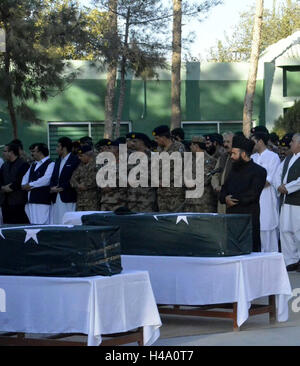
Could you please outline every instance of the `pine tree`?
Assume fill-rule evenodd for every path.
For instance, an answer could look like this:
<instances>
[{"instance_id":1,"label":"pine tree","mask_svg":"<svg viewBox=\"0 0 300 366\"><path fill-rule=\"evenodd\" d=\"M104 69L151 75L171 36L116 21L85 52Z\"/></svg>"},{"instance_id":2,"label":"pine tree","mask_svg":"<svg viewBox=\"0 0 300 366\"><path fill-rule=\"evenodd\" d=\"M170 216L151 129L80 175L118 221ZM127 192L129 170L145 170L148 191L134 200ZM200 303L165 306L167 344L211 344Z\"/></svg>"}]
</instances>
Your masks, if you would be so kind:
<instances>
[{"instance_id":1,"label":"pine tree","mask_svg":"<svg viewBox=\"0 0 300 366\"><path fill-rule=\"evenodd\" d=\"M47 2L40 0L2 0L0 4L0 21L5 32L5 42L6 50L0 55L0 83L2 87L0 91L0 96L6 101L13 129L13 137L18 138L17 115L31 121L38 121L34 114L26 104L30 100L36 101L41 100L46 101L50 95L64 89L65 85L73 79L75 75L69 70L68 76L62 76L67 66L60 56L49 51L49 45L60 47L68 40L76 27L78 10L75 3L71 3L59 12L55 9L47 13ZM45 14L48 14L48 22L42 22L41 18L45 20ZM58 26L59 20L62 20L59 28Z\"/></svg>"}]
</instances>

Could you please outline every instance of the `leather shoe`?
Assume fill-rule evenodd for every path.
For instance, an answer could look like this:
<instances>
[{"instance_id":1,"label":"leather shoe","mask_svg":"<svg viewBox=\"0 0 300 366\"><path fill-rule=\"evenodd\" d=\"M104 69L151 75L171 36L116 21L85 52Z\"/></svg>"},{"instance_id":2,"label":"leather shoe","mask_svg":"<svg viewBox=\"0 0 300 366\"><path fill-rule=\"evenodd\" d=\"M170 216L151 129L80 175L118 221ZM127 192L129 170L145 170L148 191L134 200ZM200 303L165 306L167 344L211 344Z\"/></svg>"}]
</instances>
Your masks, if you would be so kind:
<instances>
[{"instance_id":1,"label":"leather shoe","mask_svg":"<svg viewBox=\"0 0 300 366\"><path fill-rule=\"evenodd\" d=\"M299 267L299 272L300 270L300 264L299 266L300 260L299 262L291 264L287 266L286 265L286 269L289 273L289 271L296 271Z\"/></svg>"},{"instance_id":2,"label":"leather shoe","mask_svg":"<svg viewBox=\"0 0 300 366\"><path fill-rule=\"evenodd\" d=\"M299 260L298 265L296 271L296 272L300 272L300 262Z\"/></svg>"}]
</instances>

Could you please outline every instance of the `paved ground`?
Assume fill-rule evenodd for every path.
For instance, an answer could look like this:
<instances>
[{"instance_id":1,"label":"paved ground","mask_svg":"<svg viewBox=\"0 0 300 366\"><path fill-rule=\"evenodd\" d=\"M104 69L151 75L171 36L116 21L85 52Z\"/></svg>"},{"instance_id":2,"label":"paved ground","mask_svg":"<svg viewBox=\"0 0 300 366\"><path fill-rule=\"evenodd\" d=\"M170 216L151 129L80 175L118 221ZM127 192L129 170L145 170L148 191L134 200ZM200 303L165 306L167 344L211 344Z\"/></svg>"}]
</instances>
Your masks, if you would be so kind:
<instances>
[{"instance_id":1,"label":"paved ground","mask_svg":"<svg viewBox=\"0 0 300 366\"><path fill-rule=\"evenodd\" d=\"M232 320L194 317L188 317L169 315L161 315L163 325L161 328L161 337L152 346L300 346L300 296L297 302L299 309L297 313L292 310L292 302L296 300L296 296L289 301L289 318L287 322L270 325L269 322L268 314L264 314L250 317L242 326L240 332L233 332ZM292 289L300 288L300 273L290 272L289 275ZM259 302L264 303L266 299L261 298Z\"/></svg>"}]
</instances>

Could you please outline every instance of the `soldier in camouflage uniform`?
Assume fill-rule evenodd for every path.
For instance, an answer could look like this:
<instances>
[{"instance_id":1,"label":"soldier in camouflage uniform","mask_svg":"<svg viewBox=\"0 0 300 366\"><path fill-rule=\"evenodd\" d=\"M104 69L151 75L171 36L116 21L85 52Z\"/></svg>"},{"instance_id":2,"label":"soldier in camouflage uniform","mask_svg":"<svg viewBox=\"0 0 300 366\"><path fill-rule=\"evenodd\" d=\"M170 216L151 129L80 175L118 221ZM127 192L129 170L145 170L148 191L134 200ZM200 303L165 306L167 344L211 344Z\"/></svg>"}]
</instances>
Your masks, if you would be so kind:
<instances>
[{"instance_id":1,"label":"soldier in camouflage uniform","mask_svg":"<svg viewBox=\"0 0 300 366\"><path fill-rule=\"evenodd\" d=\"M99 190L96 181L96 176L97 172L95 159L93 150L91 146L87 145L81 147L78 151L78 156L81 162L72 175L70 182L71 186L77 191L77 196L76 211L98 211L100 207L99 206Z\"/></svg>"},{"instance_id":2,"label":"soldier in camouflage uniform","mask_svg":"<svg viewBox=\"0 0 300 366\"><path fill-rule=\"evenodd\" d=\"M158 210L161 212L178 212L182 210L184 204L185 196L185 188L183 187L178 188L174 186L174 163L175 162L171 161L170 168L170 187L162 187L162 170L160 166L160 186L157 190L157 198ZM153 133L152 133L159 147L159 152L166 152L170 155L174 152L180 152L182 155L182 161L183 159L183 153L185 152L184 145L177 141L172 141L170 131L168 126L163 125L158 127L154 129Z\"/></svg>"},{"instance_id":3,"label":"soldier in camouflage uniform","mask_svg":"<svg viewBox=\"0 0 300 366\"><path fill-rule=\"evenodd\" d=\"M193 137L191 144L191 150L193 155L199 152L204 152L204 192L202 196L203 197L190 199L186 198L185 200L184 209L185 212L214 213L217 211L217 200L216 196L213 191L211 184L211 176L207 176L215 167L217 159L215 159L206 152L206 144L205 139L202 135L198 137ZM193 175L193 179L197 178L196 177L196 159L194 155L193 158L192 169Z\"/></svg>"},{"instance_id":4,"label":"soldier in camouflage uniform","mask_svg":"<svg viewBox=\"0 0 300 366\"><path fill-rule=\"evenodd\" d=\"M110 139L103 139L99 140L95 145L95 148L98 153L105 152L105 151L109 151L109 148L112 142Z\"/></svg>"},{"instance_id":5,"label":"soldier in camouflage uniform","mask_svg":"<svg viewBox=\"0 0 300 366\"><path fill-rule=\"evenodd\" d=\"M151 145L151 141L148 136L142 133L136 133L132 132L134 133L127 134L127 143L132 150L132 152L136 151L146 154L148 161L148 187L132 187L128 184L127 200L127 204L130 211L137 212L153 212L157 211L156 192L156 188L151 188L151 150L150 152ZM128 164L128 171L130 172L132 168L133 168L139 164ZM139 179L139 177L136 178Z\"/></svg>"},{"instance_id":6,"label":"soldier in camouflage uniform","mask_svg":"<svg viewBox=\"0 0 300 366\"><path fill-rule=\"evenodd\" d=\"M127 207L127 187L119 187L119 145L125 142L120 138L113 141L110 145L109 152L114 153L116 160L116 187L107 187L101 188L101 211L114 211L122 207Z\"/></svg>"},{"instance_id":7,"label":"soldier in camouflage uniform","mask_svg":"<svg viewBox=\"0 0 300 366\"><path fill-rule=\"evenodd\" d=\"M205 138L206 148L206 152L216 160L218 160L221 156L225 154L226 152L223 145L223 136L217 133L215 133L213 134L207 135Z\"/></svg>"},{"instance_id":8,"label":"soldier in camouflage uniform","mask_svg":"<svg viewBox=\"0 0 300 366\"><path fill-rule=\"evenodd\" d=\"M293 137L293 133L287 133L287 134L283 136L284 137L280 140L279 151L279 156L281 161L282 161L288 156L293 153L290 150L290 142L291 142Z\"/></svg>"}]
</instances>

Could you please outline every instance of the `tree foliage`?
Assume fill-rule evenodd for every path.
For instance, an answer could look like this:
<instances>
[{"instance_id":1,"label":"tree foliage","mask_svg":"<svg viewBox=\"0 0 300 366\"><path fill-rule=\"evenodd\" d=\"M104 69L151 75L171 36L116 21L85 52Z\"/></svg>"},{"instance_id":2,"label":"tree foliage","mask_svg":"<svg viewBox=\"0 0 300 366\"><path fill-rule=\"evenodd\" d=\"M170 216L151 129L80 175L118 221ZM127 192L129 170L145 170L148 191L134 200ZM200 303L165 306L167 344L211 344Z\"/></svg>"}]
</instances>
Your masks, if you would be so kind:
<instances>
[{"instance_id":1,"label":"tree foliage","mask_svg":"<svg viewBox=\"0 0 300 366\"><path fill-rule=\"evenodd\" d=\"M208 61L223 62L230 62L245 61L249 60L251 51L252 37L253 22L255 11L255 7L253 4L250 9L240 14L240 21L234 28L231 35L224 33L225 41L218 40L215 46L212 47L209 52ZM274 2L274 6L272 10L264 9L262 31L261 48L261 52L265 50L269 45L273 44L282 39L287 37L300 28L300 5L298 1L286 0L284 2L278 3Z\"/></svg>"},{"instance_id":2,"label":"tree foliage","mask_svg":"<svg viewBox=\"0 0 300 366\"><path fill-rule=\"evenodd\" d=\"M14 137L17 137L17 114L32 121L37 121L34 114L26 104L30 100L36 101L41 100L45 101L52 95L63 90L67 83L73 79L75 74L69 70L66 74L67 65L61 57L60 53L55 51L55 47L63 47L65 43L72 40L78 29L77 23L79 11L75 2L58 0L50 2L39 0L2 0L0 4L0 25L5 31L6 51L0 55L0 80L1 86L0 95L7 103L9 113L13 128ZM57 9L58 4L63 6Z\"/></svg>"},{"instance_id":3,"label":"tree foliage","mask_svg":"<svg viewBox=\"0 0 300 366\"><path fill-rule=\"evenodd\" d=\"M280 136L282 136L287 133L299 133L300 129L300 99L299 101L295 101L295 102L294 106L288 109L284 115L285 116L280 116L275 122L274 132L278 132L276 133Z\"/></svg>"}]
</instances>

